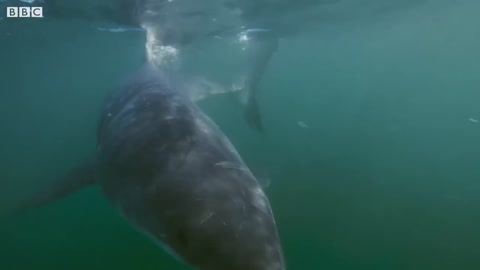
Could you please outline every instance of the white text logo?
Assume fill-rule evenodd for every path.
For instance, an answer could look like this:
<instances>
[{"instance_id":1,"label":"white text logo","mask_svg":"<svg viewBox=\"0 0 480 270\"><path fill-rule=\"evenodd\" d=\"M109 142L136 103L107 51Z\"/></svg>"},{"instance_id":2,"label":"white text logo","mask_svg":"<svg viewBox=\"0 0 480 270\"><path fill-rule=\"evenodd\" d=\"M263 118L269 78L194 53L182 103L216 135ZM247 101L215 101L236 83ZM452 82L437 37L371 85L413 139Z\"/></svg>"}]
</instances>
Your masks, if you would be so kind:
<instances>
[{"instance_id":1,"label":"white text logo","mask_svg":"<svg viewBox=\"0 0 480 270\"><path fill-rule=\"evenodd\" d=\"M7 7L6 10L6 16L11 18L16 17L25 18L29 17L36 18L43 18L43 7Z\"/></svg>"}]
</instances>

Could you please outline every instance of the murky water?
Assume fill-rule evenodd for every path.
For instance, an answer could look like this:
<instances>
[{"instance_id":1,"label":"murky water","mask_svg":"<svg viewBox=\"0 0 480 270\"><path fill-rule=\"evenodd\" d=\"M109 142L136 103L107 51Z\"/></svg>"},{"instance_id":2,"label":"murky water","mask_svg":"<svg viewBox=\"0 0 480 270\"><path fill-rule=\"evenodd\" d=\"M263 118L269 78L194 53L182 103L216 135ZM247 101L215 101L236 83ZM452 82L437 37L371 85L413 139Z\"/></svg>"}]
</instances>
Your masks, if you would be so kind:
<instances>
[{"instance_id":1,"label":"murky water","mask_svg":"<svg viewBox=\"0 0 480 270\"><path fill-rule=\"evenodd\" d=\"M272 183L267 192L273 207L284 246L289 269L463 269L479 269L480 221L480 139L480 65L479 4L473 1L460 1L448 4L432 3L412 10L358 23L329 24L313 33L299 35L283 41L264 78L260 97L266 132L260 134L249 128L242 117L241 107L227 95L215 97L201 102L201 106L224 130L250 166L266 168ZM93 24L74 20L59 24L48 20L14 20L0 19L0 125L0 209L7 209L28 192L57 177L95 150L95 130L101 102L112 87L140 64L144 46L143 33L134 31L121 33L98 31ZM114 211L96 188L90 188L47 206L13 219L3 219L0 223L0 269L189 269L174 260L137 232ZM242 54L227 43L214 42L192 46L184 57L186 69L227 82L233 78L236 63L241 62Z\"/></svg>"}]
</instances>

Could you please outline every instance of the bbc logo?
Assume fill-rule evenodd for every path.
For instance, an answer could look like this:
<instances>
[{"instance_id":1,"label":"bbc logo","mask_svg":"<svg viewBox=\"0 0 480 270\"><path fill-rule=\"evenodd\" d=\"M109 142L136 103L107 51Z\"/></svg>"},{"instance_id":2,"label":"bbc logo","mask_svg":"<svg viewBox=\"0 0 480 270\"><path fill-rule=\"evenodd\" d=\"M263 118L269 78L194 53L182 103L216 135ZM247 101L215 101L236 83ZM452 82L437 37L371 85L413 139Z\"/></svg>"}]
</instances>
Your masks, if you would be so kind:
<instances>
[{"instance_id":1,"label":"bbc logo","mask_svg":"<svg viewBox=\"0 0 480 270\"><path fill-rule=\"evenodd\" d=\"M7 17L19 17L24 18L28 17L37 18L43 18L43 7L7 7L6 12Z\"/></svg>"}]
</instances>

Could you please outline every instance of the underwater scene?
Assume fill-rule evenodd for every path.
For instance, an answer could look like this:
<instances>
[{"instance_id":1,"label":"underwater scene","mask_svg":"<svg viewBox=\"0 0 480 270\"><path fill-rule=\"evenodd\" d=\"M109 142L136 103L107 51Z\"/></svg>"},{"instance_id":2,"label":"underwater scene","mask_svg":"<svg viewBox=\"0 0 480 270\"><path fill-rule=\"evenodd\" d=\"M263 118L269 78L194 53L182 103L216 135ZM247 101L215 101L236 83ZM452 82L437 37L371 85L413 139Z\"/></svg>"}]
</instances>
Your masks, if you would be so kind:
<instances>
[{"instance_id":1,"label":"underwater scene","mask_svg":"<svg viewBox=\"0 0 480 270\"><path fill-rule=\"evenodd\" d=\"M0 270L58 269L173 270L480 270L480 1L467 0L81 0L0 0Z\"/></svg>"}]
</instances>

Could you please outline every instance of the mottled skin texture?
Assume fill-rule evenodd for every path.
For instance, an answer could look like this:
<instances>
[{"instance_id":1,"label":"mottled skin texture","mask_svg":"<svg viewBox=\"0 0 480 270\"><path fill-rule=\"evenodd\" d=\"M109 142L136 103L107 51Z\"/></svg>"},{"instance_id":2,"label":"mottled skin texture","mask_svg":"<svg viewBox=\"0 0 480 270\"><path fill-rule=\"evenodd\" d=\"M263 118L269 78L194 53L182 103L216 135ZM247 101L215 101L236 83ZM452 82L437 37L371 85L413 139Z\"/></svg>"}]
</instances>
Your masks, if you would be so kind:
<instances>
[{"instance_id":1,"label":"mottled skin texture","mask_svg":"<svg viewBox=\"0 0 480 270\"><path fill-rule=\"evenodd\" d=\"M209 270L280 270L285 269L281 247L275 223L268 200L254 177L230 142L214 123L187 98L183 96L163 77L160 71L147 65L121 89L110 97L106 103L98 131L98 182L107 198L122 212L125 217L151 237L170 246L181 259L198 269Z\"/></svg>"}]
</instances>

